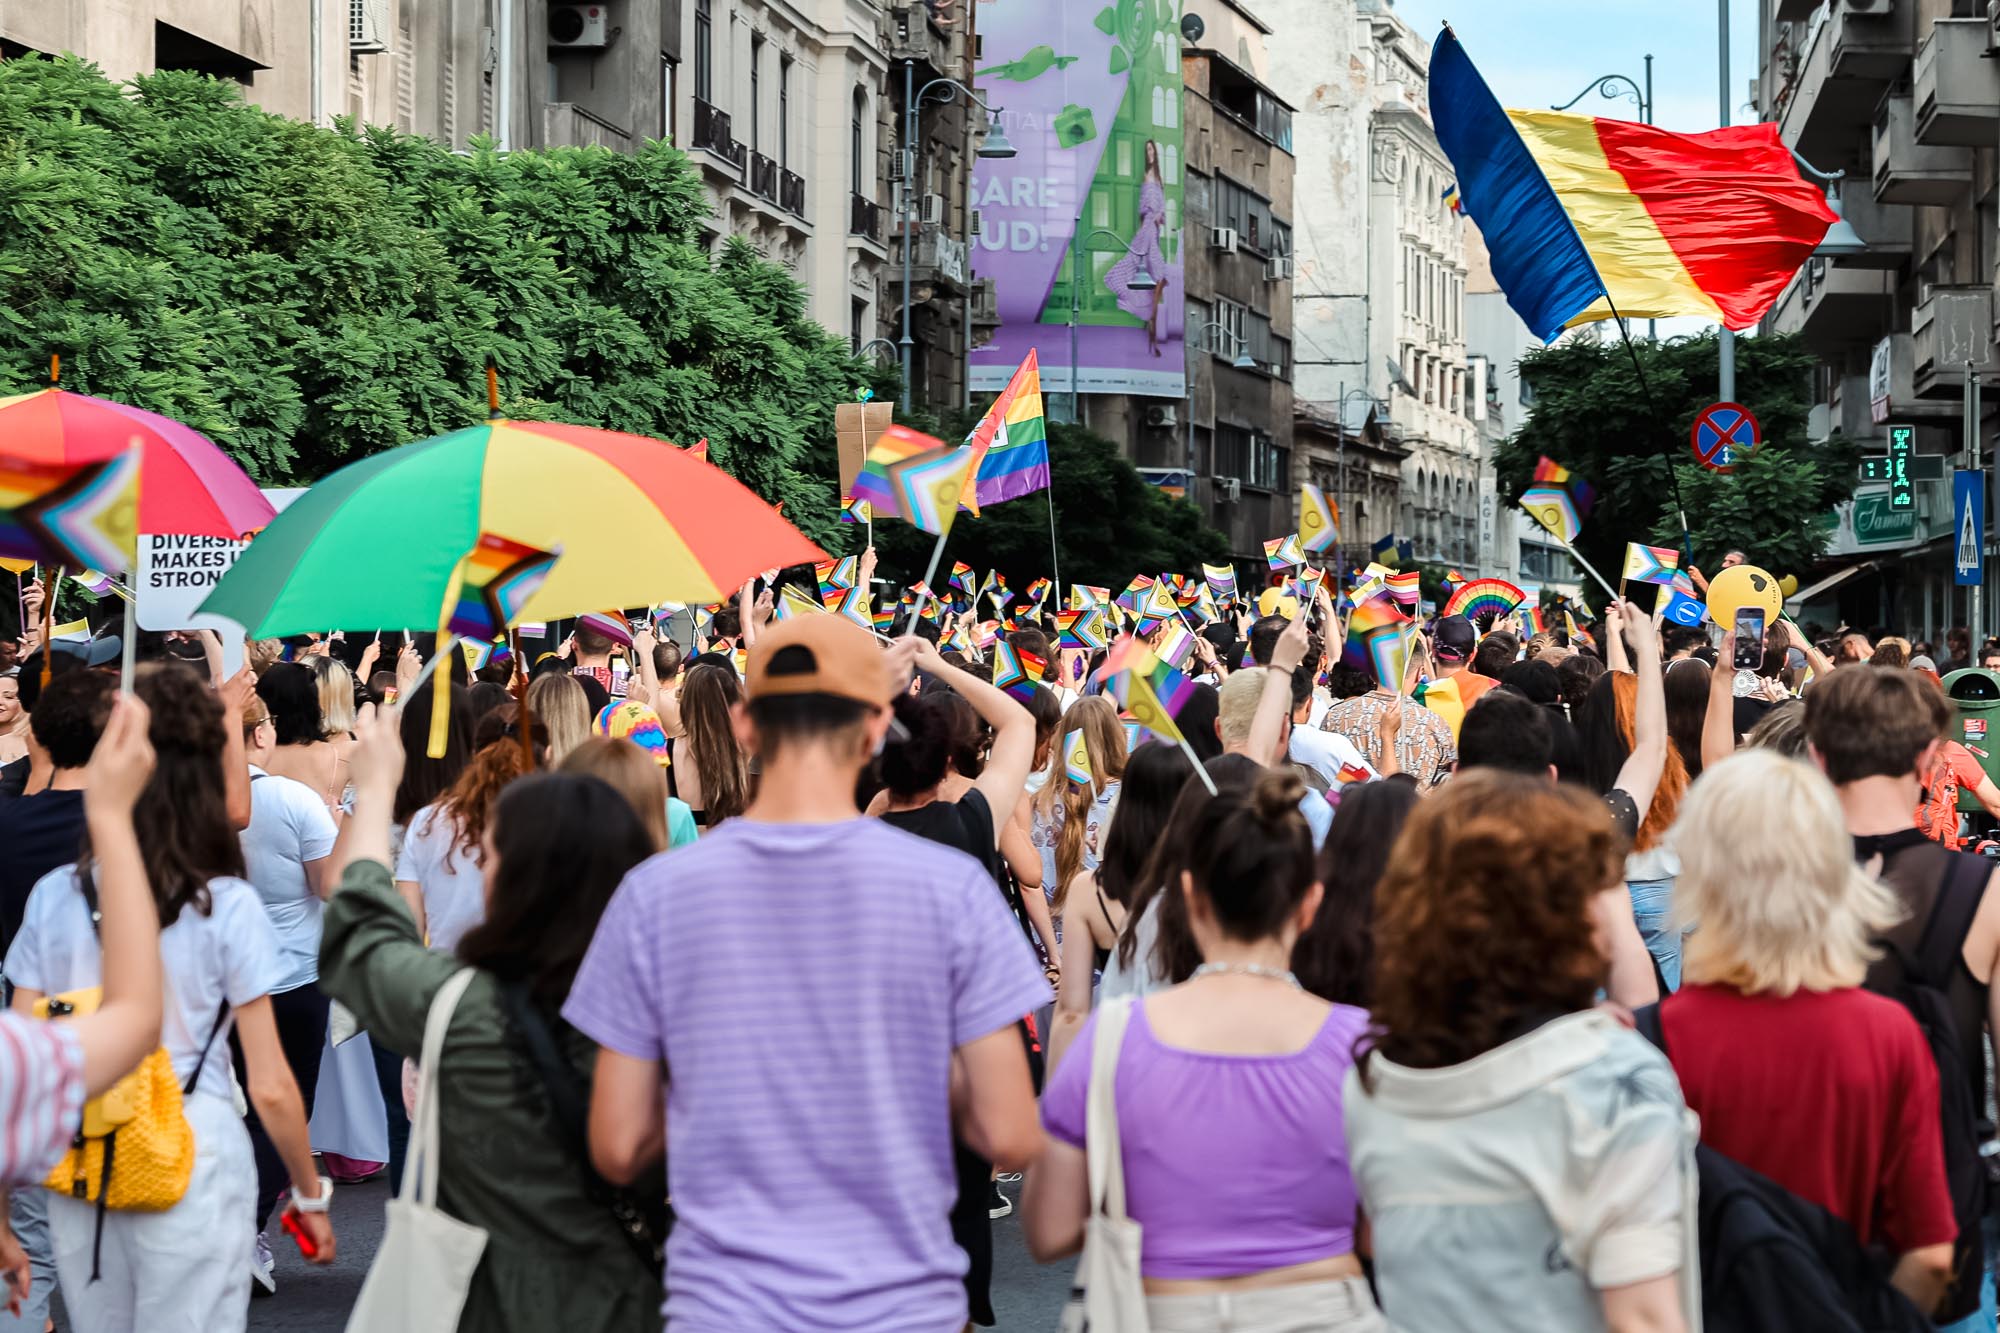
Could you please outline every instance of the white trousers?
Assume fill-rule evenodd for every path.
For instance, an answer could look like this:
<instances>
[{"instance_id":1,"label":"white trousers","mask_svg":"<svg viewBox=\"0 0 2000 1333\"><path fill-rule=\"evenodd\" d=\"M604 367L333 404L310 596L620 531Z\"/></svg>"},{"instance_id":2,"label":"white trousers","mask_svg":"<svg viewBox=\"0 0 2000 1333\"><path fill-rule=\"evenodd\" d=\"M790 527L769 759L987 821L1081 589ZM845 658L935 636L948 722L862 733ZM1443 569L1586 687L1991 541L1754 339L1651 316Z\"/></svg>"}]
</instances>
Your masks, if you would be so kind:
<instances>
[{"instance_id":1,"label":"white trousers","mask_svg":"<svg viewBox=\"0 0 2000 1333\"><path fill-rule=\"evenodd\" d=\"M197 1159L187 1193L171 1210L154 1213L112 1211L105 1214L97 1281L91 1279L99 1213L95 1204L49 1194L50 1230L60 1285L72 1327L92 1333L241 1333L247 1321L256 1185L254 1158L245 1125L228 1098L198 1093L187 1100L186 1112L194 1133Z\"/></svg>"}]
</instances>

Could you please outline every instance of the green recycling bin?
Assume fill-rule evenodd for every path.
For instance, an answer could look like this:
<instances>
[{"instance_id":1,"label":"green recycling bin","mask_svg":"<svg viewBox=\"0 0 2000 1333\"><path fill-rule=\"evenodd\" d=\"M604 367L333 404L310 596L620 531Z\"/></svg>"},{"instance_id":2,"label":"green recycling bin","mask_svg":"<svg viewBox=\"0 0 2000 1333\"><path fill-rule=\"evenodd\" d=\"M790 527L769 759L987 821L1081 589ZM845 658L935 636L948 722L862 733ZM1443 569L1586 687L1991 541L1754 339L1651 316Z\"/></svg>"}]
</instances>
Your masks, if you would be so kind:
<instances>
[{"instance_id":1,"label":"green recycling bin","mask_svg":"<svg viewBox=\"0 0 2000 1333\"><path fill-rule=\"evenodd\" d=\"M2000 782L2000 673L1979 668L1968 668L1953 672L1944 678L1943 685L1956 719L1946 738L1963 744L1995 782ZM1980 813L1982 808L1971 790L1961 788L1958 807L1961 813Z\"/></svg>"}]
</instances>

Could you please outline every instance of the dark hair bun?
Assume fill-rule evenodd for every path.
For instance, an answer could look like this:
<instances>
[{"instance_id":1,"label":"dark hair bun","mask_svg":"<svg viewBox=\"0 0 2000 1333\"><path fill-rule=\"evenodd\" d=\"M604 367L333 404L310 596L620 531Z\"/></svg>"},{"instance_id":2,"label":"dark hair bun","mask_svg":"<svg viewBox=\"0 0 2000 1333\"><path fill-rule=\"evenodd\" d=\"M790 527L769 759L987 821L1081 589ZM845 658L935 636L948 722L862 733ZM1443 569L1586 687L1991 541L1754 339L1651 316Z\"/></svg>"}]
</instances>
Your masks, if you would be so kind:
<instances>
[{"instance_id":1,"label":"dark hair bun","mask_svg":"<svg viewBox=\"0 0 2000 1333\"><path fill-rule=\"evenodd\" d=\"M1303 819L1299 807L1308 790L1302 778L1290 767L1270 770L1258 780L1250 795L1249 806L1253 817L1268 828L1281 824L1288 818Z\"/></svg>"}]
</instances>

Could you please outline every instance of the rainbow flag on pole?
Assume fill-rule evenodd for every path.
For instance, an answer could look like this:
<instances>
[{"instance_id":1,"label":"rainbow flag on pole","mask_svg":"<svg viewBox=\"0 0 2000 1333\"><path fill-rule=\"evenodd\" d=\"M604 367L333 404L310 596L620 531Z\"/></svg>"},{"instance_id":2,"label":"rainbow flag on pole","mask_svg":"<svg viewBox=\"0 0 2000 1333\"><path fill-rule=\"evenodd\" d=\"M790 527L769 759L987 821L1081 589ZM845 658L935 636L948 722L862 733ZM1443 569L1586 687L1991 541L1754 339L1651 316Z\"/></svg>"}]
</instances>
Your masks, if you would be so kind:
<instances>
[{"instance_id":1,"label":"rainbow flag on pole","mask_svg":"<svg viewBox=\"0 0 2000 1333\"><path fill-rule=\"evenodd\" d=\"M894 514L932 534L941 536L948 533L958 508L961 491L974 459L971 446L953 446L895 423L876 438L853 485L853 500L867 502L876 515Z\"/></svg>"},{"instance_id":2,"label":"rainbow flag on pole","mask_svg":"<svg viewBox=\"0 0 2000 1333\"><path fill-rule=\"evenodd\" d=\"M977 517L981 506L1013 499L1050 487L1050 464L1036 350L1032 348L968 439L974 458L974 472L966 481L961 503Z\"/></svg>"},{"instance_id":3,"label":"rainbow flag on pole","mask_svg":"<svg viewBox=\"0 0 2000 1333\"><path fill-rule=\"evenodd\" d=\"M1124 635L1112 647L1097 676L1122 709L1160 739L1173 743L1185 743L1175 717L1194 692L1194 684L1184 674L1162 661L1134 637Z\"/></svg>"},{"instance_id":4,"label":"rainbow flag on pole","mask_svg":"<svg viewBox=\"0 0 2000 1333\"><path fill-rule=\"evenodd\" d=\"M440 632L488 643L504 635L523 607L546 580L561 552L538 548L490 533L482 533L478 543L461 561L451 597L447 602Z\"/></svg>"},{"instance_id":5,"label":"rainbow flag on pole","mask_svg":"<svg viewBox=\"0 0 2000 1333\"><path fill-rule=\"evenodd\" d=\"M135 446L107 461L85 464L39 464L0 456L0 555L79 568L129 572L136 562L137 500L141 450Z\"/></svg>"}]
</instances>

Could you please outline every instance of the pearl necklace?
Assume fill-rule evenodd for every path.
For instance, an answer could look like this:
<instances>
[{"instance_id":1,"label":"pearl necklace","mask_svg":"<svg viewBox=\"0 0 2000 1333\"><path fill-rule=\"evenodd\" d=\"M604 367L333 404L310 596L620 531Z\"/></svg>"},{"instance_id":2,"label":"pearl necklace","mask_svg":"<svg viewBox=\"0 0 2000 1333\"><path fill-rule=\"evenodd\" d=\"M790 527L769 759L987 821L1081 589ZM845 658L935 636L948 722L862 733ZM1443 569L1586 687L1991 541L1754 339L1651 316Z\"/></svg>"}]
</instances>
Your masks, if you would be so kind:
<instances>
[{"instance_id":1,"label":"pearl necklace","mask_svg":"<svg viewBox=\"0 0 2000 1333\"><path fill-rule=\"evenodd\" d=\"M1209 962L1198 966L1192 974L1191 979L1207 975L1235 974L1268 978L1281 981L1295 989L1304 989L1292 971L1251 963Z\"/></svg>"}]
</instances>

